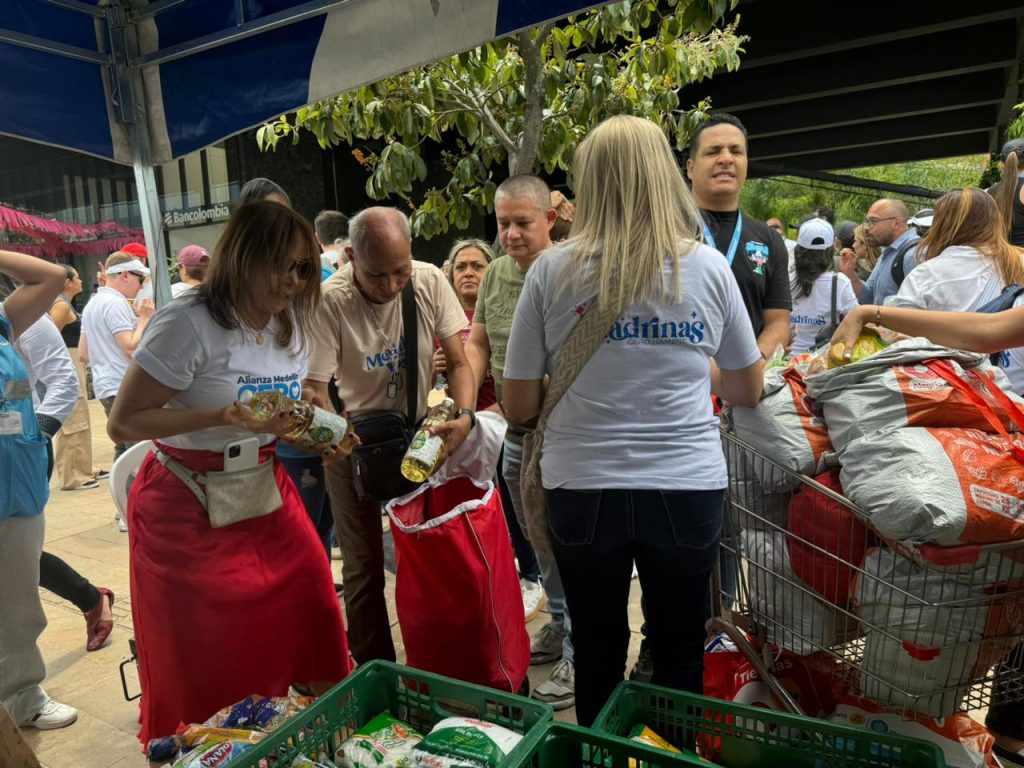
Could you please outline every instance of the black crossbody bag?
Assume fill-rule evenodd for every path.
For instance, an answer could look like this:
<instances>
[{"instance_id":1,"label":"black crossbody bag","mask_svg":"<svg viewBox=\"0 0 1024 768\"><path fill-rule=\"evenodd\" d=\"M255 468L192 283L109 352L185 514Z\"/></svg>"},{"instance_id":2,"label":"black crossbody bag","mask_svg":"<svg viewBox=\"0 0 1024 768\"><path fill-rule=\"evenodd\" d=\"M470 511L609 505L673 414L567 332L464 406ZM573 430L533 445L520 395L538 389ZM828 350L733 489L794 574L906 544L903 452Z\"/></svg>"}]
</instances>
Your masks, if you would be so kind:
<instances>
[{"instance_id":1,"label":"black crossbody bag","mask_svg":"<svg viewBox=\"0 0 1024 768\"><path fill-rule=\"evenodd\" d=\"M418 379L418 351L417 318L413 282L410 278L402 292L403 333L406 380L407 410L381 410L364 413L351 419L352 426L362 443L350 455L356 496L362 501L385 501L406 494L419 485L407 479L400 472L401 462L414 434L416 426Z\"/></svg>"}]
</instances>

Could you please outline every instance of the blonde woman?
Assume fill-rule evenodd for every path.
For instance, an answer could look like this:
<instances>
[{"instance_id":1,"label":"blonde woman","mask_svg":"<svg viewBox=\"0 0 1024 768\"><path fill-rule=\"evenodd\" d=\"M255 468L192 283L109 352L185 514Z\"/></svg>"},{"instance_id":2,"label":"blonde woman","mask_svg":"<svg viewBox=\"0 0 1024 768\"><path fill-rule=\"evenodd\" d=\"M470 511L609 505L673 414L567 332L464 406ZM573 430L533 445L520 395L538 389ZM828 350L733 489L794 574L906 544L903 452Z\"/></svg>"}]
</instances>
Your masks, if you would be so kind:
<instances>
[{"instance_id":1,"label":"blonde woman","mask_svg":"<svg viewBox=\"0 0 1024 768\"><path fill-rule=\"evenodd\" d=\"M1024 283L1024 253L1007 240L998 208L991 196L978 188L965 188L947 192L934 205L934 224L918 246L917 253L922 261L906 278L897 294L885 302L892 306L947 311L971 311L997 296L1005 285Z\"/></svg>"},{"instance_id":2,"label":"blonde woman","mask_svg":"<svg viewBox=\"0 0 1024 768\"><path fill-rule=\"evenodd\" d=\"M662 130L649 120L618 115L595 128L577 150L574 166L576 209L572 238L550 250L530 268L515 315L506 360L504 406L511 420L528 423L536 419L544 398L543 376L555 373L559 350L582 316L596 308L624 311L551 414L547 423L541 468L550 509L550 535L572 617L575 649L577 718L588 726L624 674L629 635L626 609L634 560L645 596L655 683L701 692L705 611L710 574L717 559L727 475L710 394L741 405L755 405L762 386L762 359L737 285L722 254L700 243L701 218Z\"/></svg>"}]
</instances>

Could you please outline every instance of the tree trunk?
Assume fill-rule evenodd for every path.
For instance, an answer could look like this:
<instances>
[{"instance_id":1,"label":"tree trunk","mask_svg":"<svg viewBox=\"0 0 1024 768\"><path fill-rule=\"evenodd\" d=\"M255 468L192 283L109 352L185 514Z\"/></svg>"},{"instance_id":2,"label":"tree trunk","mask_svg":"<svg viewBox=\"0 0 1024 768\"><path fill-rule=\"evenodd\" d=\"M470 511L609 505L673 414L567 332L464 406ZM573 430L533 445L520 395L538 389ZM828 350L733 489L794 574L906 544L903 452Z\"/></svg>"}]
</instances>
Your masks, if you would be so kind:
<instances>
[{"instance_id":1,"label":"tree trunk","mask_svg":"<svg viewBox=\"0 0 1024 768\"><path fill-rule=\"evenodd\" d=\"M528 30L516 35L516 42L525 68L525 82L524 87L526 99L524 108L523 129L518 152L508 154L509 175L533 173L538 154L542 128L543 112L545 102L544 71L541 53L541 45L550 32L550 25L545 25L533 41Z\"/></svg>"}]
</instances>

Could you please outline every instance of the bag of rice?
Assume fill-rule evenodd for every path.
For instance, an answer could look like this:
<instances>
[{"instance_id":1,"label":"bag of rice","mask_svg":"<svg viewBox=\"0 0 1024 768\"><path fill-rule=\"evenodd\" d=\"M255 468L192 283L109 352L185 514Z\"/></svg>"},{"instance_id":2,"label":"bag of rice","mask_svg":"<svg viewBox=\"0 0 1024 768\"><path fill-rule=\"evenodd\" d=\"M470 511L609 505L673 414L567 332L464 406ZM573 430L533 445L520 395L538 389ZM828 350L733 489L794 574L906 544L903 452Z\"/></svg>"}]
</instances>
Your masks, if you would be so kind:
<instances>
[{"instance_id":1,"label":"bag of rice","mask_svg":"<svg viewBox=\"0 0 1024 768\"><path fill-rule=\"evenodd\" d=\"M342 744L337 753L336 759L341 768L403 768L410 764L409 759L412 749L424 738L410 726L385 712L380 714L360 729Z\"/></svg>"},{"instance_id":2,"label":"bag of rice","mask_svg":"<svg viewBox=\"0 0 1024 768\"><path fill-rule=\"evenodd\" d=\"M521 740L521 735L498 725L471 718L451 717L438 722L431 731L412 751L410 765L414 768L496 768Z\"/></svg>"}]
</instances>

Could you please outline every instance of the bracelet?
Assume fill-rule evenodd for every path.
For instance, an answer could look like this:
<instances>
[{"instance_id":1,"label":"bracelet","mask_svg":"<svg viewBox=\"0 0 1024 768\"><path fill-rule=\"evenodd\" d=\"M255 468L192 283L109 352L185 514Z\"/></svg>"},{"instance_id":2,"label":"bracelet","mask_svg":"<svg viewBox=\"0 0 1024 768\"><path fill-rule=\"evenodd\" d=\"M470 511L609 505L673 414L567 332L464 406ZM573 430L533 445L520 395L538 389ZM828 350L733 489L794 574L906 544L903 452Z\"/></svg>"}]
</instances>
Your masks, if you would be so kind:
<instances>
[{"instance_id":1,"label":"bracelet","mask_svg":"<svg viewBox=\"0 0 1024 768\"><path fill-rule=\"evenodd\" d=\"M882 326L881 313L881 305L876 305L875 325Z\"/></svg>"}]
</instances>

